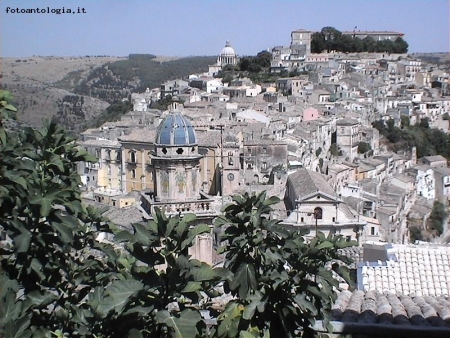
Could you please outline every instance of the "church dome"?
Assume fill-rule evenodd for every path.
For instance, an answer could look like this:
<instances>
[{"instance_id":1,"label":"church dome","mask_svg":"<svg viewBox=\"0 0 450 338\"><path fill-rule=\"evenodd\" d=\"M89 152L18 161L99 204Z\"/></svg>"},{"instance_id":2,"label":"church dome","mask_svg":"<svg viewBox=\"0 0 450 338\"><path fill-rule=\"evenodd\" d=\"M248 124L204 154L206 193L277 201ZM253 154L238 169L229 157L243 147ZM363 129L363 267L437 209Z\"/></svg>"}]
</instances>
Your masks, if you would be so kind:
<instances>
[{"instance_id":1,"label":"church dome","mask_svg":"<svg viewBox=\"0 0 450 338\"><path fill-rule=\"evenodd\" d=\"M188 118L178 112L174 112L166 116L162 121L158 127L156 137L156 144L162 145L173 146L188 146L197 144L197 139L194 128Z\"/></svg>"},{"instance_id":2,"label":"church dome","mask_svg":"<svg viewBox=\"0 0 450 338\"><path fill-rule=\"evenodd\" d=\"M230 41L226 41L226 45L222 50L220 54L221 57L235 57L236 55L235 51L234 50L231 46Z\"/></svg>"}]
</instances>

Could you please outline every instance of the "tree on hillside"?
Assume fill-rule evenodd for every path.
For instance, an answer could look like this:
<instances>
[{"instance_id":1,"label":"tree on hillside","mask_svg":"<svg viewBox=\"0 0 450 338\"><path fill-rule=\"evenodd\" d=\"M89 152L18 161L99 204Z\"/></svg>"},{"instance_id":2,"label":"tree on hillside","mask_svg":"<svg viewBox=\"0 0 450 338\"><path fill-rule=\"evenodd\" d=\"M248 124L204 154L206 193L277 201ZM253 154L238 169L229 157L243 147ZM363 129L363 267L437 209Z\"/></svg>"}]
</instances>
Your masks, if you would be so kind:
<instances>
[{"instance_id":1,"label":"tree on hillside","mask_svg":"<svg viewBox=\"0 0 450 338\"><path fill-rule=\"evenodd\" d=\"M272 59L272 55L270 52L266 51L262 51L258 53L256 57L258 63L259 63L261 67L266 68L270 67Z\"/></svg>"},{"instance_id":2,"label":"tree on hillside","mask_svg":"<svg viewBox=\"0 0 450 338\"><path fill-rule=\"evenodd\" d=\"M402 37L398 37L394 42L394 46L393 51L395 53L407 53L409 45L408 44Z\"/></svg>"},{"instance_id":3,"label":"tree on hillside","mask_svg":"<svg viewBox=\"0 0 450 338\"><path fill-rule=\"evenodd\" d=\"M328 53L334 50L338 50L340 39L341 41L342 34L340 31L333 27L328 26L322 28L321 32L324 37L325 43L325 47Z\"/></svg>"},{"instance_id":4,"label":"tree on hillside","mask_svg":"<svg viewBox=\"0 0 450 338\"><path fill-rule=\"evenodd\" d=\"M364 154L372 149L369 143L365 142L359 142L358 145L358 153L363 154Z\"/></svg>"},{"instance_id":5,"label":"tree on hillside","mask_svg":"<svg viewBox=\"0 0 450 338\"><path fill-rule=\"evenodd\" d=\"M367 52L371 53L376 51L376 42L372 37L368 36L362 39L363 46L363 50Z\"/></svg>"},{"instance_id":6,"label":"tree on hillside","mask_svg":"<svg viewBox=\"0 0 450 338\"><path fill-rule=\"evenodd\" d=\"M326 49L325 38L324 34L320 32L316 32L312 34L311 39L311 52L314 53L321 53Z\"/></svg>"},{"instance_id":7,"label":"tree on hillside","mask_svg":"<svg viewBox=\"0 0 450 338\"><path fill-rule=\"evenodd\" d=\"M409 116L405 115L401 115L400 119L401 123L401 127L402 129L407 128L410 126L410 120Z\"/></svg>"},{"instance_id":8,"label":"tree on hillside","mask_svg":"<svg viewBox=\"0 0 450 338\"><path fill-rule=\"evenodd\" d=\"M433 208L428 221L429 222L429 226L431 229L436 231L438 236L442 235L443 231L443 224L448 215L448 213L444 204L438 201L434 201Z\"/></svg>"}]
</instances>

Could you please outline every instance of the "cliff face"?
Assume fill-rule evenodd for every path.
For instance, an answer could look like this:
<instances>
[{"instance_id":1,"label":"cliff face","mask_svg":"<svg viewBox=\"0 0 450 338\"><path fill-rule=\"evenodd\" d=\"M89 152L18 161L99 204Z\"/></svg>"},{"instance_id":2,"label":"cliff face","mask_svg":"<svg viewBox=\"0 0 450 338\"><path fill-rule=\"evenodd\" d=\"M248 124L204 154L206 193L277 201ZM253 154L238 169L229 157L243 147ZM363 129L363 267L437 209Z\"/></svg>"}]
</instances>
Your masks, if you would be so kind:
<instances>
[{"instance_id":1,"label":"cliff face","mask_svg":"<svg viewBox=\"0 0 450 338\"><path fill-rule=\"evenodd\" d=\"M2 58L1 87L11 92L15 96L14 103L18 109L18 120L33 126L40 126L44 119L55 119L68 128L76 131L81 123L99 114L109 106L108 102L97 98L93 98L86 95L77 95L73 93L76 86L87 77L96 68L108 62L114 62L123 58L111 57L32 57L28 58Z\"/></svg>"}]
</instances>

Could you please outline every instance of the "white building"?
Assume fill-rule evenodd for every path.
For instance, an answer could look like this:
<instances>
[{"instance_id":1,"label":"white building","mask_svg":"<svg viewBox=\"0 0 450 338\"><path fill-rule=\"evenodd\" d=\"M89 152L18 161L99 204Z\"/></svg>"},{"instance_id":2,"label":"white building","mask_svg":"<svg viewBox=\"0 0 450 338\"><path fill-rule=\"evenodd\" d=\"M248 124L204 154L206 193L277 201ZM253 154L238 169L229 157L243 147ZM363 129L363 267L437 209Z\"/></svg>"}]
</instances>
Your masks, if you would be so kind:
<instances>
[{"instance_id":1,"label":"white building","mask_svg":"<svg viewBox=\"0 0 450 338\"><path fill-rule=\"evenodd\" d=\"M326 234L331 233L341 234L349 240L357 240L361 235L366 222L359 220L358 216L352 213L348 206L338 197L334 190L327 181L325 176L319 173L305 169L300 169L289 176L286 185L285 203L290 215L281 223L287 226L300 227L311 229L310 235L314 236L316 230Z\"/></svg>"},{"instance_id":2,"label":"white building","mask_svg":"<svg viewBox=\"0 0 450 338\"><path fill-rule=\"evenodd\" d=\"M354 159L357 155L358 147L360 140L360 135L359 131L360 127L360 124L357 120L349 118L345 118L337 121L336 126L337 143L350 162Z\"/></svg>"},{"instance_id":3,"label":"white building","mask_svg":"<svg viewBox=\"0 0 450 338\"><path fill-rule=\"evenodd\" d=\"M416 178L416 188L417 196L421 196L427 199L435 199L436 196L435 191L435 183L434 170L428 165L418 165L414 167L407 169L406 172L412 173Z\"/></svg>"}]
</instances>

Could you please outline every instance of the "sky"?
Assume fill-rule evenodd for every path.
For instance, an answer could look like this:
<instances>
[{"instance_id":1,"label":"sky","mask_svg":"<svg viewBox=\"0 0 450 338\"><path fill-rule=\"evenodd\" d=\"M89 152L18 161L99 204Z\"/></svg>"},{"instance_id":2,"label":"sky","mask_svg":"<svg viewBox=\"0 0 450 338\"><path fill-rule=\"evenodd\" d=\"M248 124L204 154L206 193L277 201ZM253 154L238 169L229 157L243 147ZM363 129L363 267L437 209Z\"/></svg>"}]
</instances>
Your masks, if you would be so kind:
<instances>
[{"instance_id":1,"label":"sky","mask_svg":"<svg viewBox=\"0 0 450 338\"><path fill-rule=\"evenodd\" d=\"M290 32L299 28L317 31L326 26L331 26L341 31L357 29L364 30L398 31L405 34L404 38L409 44L409 52L450 52L450 0L0 0L0 57L51 56L73 56L96 55L126 56L132 53L145 53L166 56L218 55L228 39L238 55L255 55L259 52L275 46L290 44ZM33 13L12 13L11 10L37 8L46 10L69 9L81 13L71 14Z\"/></svg>"}]
</instances>

